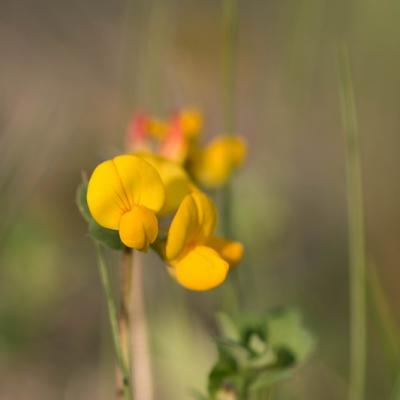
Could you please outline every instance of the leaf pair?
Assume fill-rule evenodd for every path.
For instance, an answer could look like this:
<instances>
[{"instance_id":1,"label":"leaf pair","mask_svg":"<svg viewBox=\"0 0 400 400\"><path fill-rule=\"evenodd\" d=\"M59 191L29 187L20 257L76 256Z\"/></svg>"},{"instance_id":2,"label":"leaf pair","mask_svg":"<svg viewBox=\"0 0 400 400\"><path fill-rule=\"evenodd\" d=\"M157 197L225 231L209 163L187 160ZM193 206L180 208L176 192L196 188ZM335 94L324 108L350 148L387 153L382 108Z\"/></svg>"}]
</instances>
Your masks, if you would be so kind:
<instances>
[{"instance_id":1,"label":"leaf pair","mask_svg":"<svg viewBox=\"0 0 400 400\"><path fill-rule=\"evenodd\" d=\"M301 314L296 309L281 309L267 314L261 317L243 318L239 321L234 321L225 314L220 314L218 319L222 335L217 341L219 358L209 374L208 391L211 399L223 398L225 394L227 398L229 393L234 393L230 398L246 399L250 393L269 387L291 376L292 371L304 362L314 348L314 341L312 335L303 325Z\"/></svg>"}]
</instances>

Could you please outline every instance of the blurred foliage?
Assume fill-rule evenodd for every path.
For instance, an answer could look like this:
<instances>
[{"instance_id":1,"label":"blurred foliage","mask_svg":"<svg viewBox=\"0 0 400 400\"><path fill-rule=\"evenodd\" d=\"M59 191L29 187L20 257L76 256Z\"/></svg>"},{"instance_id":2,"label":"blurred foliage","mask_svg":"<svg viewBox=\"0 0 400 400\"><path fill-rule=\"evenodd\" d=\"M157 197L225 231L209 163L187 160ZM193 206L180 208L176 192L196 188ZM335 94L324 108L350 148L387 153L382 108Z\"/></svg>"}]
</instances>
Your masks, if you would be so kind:
<instances>
[{"instance_id":1,"label":"blurred foliage","mask_svg":"<svg viewBox=\"0 0 400 400\"><path fill-rule=\"evenodd\" d=\"M54 250L53 239L47 229L32 217L22 214L15 223L3 242L3 246L1 254L2 264L0 289L3 300L0 304L0 352L5 353L23 348L29 343L32 337L41 327L46 314L37 315L37 309L50 310L51 306L47 301L54 296L58 281L57 270L55 266L57 254Z\"/></svg>"},{"instance_id":2,"label":"blurred foliage","mask_svg":"<svg viewBox=\"0 0 400 400\"><path fill-rule=\"evenodd\" d=\"M297 310L289 309L281 309L266 314L263 318L251 317L241 317L237 323L232 320L225 314L219 314L219 324L223 336L217 340L217 344L219 357L209 376L208 392L211 398L223 398L222 393L227 390L235 399L247 399L250 394L272 386L277 383L290 377L294 369L300 365L310 354L314 346L314 341L312 335L303 325L301 314Z\"/></svg>"}]
</instances>

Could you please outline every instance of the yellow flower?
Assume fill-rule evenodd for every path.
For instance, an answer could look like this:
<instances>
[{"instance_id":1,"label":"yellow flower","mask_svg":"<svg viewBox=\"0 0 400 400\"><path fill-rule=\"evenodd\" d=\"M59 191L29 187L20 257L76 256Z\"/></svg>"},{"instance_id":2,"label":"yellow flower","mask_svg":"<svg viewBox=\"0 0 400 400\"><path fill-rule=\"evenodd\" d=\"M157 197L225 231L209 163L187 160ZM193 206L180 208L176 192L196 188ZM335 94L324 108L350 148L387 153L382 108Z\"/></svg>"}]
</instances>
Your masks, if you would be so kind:
<instances>
[{"instance_id":1,"label":"yellow flower","mask_svg":"<svg viewBox=\"0 0 400 400\"><path fill-rule=\"evenodd\" d=\"M194 191L184 198L172 221L168 234L165 251L165 255L171 267L171 273L182 286L192 290L202 291L211 289L221 284L226 278L230 265L239 262L243 251L241 243L230 242L213 236L216 223L216 213L214 205L206 195L199 191Z\"/></svg>"},{"instance_id":2,"label":"yellow flower","mask_svg":"<svg viewBox=\"0 0 400 400\"><path fill-rule=\"evenodd\" d=\"M231 175L242 163L246 154L246 146L242 139L238 137L220 136L214 139L204 150L199 149L192 162L191 171L197 181L198 181L203 185L210 188L220 186L227 182Z\"/></svg>"},{"instance_id":3,"label":"yellow flower","mask_svg":"<svg viewBox=\"0 0 400 400\"><path fill-rule=\"evenodd\" d=\"M183 109L179 114L180 121L184 135L188 138L193 138L198 136L203 126L203 117L200 111L196 109Z\"/></svg>"},{"instance_id":4,"label":"yellow flower","mask_svg":"<svg viewBox=\"0 0 400 400\"><path fill-rule=\"evenodd\" d=\"M184 197L191 192L193 185L188 175L182 167L178 164L165 158L147 153L140 156L156 169L160 176L165 188L165 201L159 215L167 215L177 210Z\"/></svg>"},{"instance_id":5,"label":"yellow flower","mask_svg":"<svg viewBox=\"0 0 400 400\"><path fill-rule=\"evenodd\" d=\"M121 241L128 247L140 250L147 250L148 246L156 240L158 233L158 224L156 213L160 211L163 206L165 197L165 189L158 172L148 162L137 156L131 155L121 155L98 165L93 172L88 184L87 200L89 209L96 222L103 227L119 231Z\"/></svg>"},{"instance_id":6,"label":"yellow flower","mask_svg":"<svg viewBox=\"0 0 400 400\"><path fill-rule=\"evenodd\" d=\"M150 135L159 140L163 139L167 134L169 129L169 123L166 121L159 119L153 118L149 120L149 123L148 128Z\"/></svg>"},{"instance_id":7,"label":"yellow flower","mask_svg":"<svg viewBox=\"0 0 400 400\"><path fill-rule=\"evenodd\" d=\"M223 238L214 236L209 239L206 243L219 253L224 260L228 262L230 267L235 267L242 257L243 253L243 246L240 242L227 240Z\"/></svg>"}]
</instances>

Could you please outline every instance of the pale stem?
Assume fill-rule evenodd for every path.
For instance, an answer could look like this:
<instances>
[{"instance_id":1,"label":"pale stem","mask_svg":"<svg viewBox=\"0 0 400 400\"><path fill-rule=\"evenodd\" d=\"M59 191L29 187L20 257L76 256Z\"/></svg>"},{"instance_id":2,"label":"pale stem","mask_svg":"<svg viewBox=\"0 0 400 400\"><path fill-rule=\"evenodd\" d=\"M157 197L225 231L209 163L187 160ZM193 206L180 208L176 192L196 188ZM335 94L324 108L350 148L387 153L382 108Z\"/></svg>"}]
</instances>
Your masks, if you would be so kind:
<instances>
[{"instance_id":1,"label":"pale stem","mask_svg":"<svg viewBox=\"0 0 400 400\"><path fill-rule=\"evenodd\" d=\"M132 274L133 262L133 252L129 249L125 249L122 254L120 277L120 302L118 318L119 332L123 359L128 371L131 371L131 362L130 339L130 314L131 312L130 307ZM123 393L124 381L118 368L116 372L117 374L116 380L117 386L117 398L121 398Z\"/></svg>"},{"instance_id":2,"label":"pale stem","mask_svg":"<svg viewBox=\"0 0 400 400\"><path fill-rule=\"evenodd\" d=\"M132 363L132 368L135 396L139 400L152 400L154 397L154 393L148 337L146 315L144 299L143 264L142 254L136 251L134 263L132 287L133 287L131 302L131 322L134 328L131 332L131 347L133 355Z\"/></svg>"}]
</instances>

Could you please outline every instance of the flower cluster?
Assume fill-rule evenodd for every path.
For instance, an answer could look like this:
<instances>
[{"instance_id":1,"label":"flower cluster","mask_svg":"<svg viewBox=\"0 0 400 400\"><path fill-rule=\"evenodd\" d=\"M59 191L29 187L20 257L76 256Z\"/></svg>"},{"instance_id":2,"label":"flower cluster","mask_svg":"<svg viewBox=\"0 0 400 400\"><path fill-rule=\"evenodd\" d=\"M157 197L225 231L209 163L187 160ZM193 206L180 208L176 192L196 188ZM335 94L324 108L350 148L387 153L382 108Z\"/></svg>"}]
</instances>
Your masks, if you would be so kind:
<instances>
[{"instance_id":1,"label":"flower cluster","mask_svg":"<svg viewBox=\"0 0 400 400\"><path fill-rule=\"evenodd\" d=\"M151 246L166 262L171 276L183 286L189 289L202 291L216 287L224 281L230 269L240 261L243 251L242 244L215 236L217 217L216 209L212 201L199 187L216 187L225 183L244 158L245 148L242 140L231 137L219 137L205 147L201 147L199 135L202 129L202 115L196 111L187 110L174 115L167 121L155 120L141 113L134 118L128 133L128 153L103 162L96 167L89 180L87 190L87 206L94 221L103 228L118 232L120 241L128 248L145 251Z\"/></svg>"},{"instance_id":2,"label":"flower cluster","mask_svg":"<svg viewBox=\"0 0 400 400\"><path fill-rule=\"evenodd\" d=\"M210 142L205 145L202 144L201 135L203 128L203 118L200 112L194 109L185 109L172 115L166 121L150 117L144 113L140 113L133 118L128 131L127 140L127 147L133 151L144 151L159 155L184 167L193 180L206 188L217 188L223 185L229 179L231 175L242 163L245 157L246 151L245 143L240 137L229 135L218 135Z\"/></svg>"}]
</instances>

